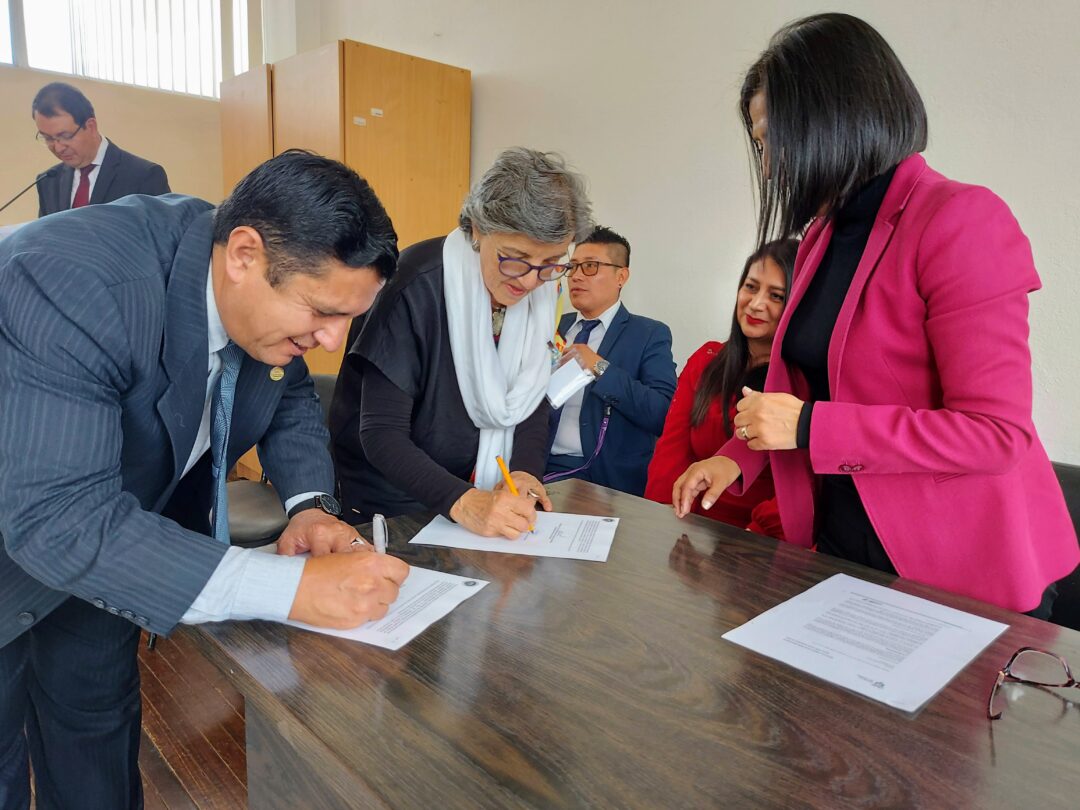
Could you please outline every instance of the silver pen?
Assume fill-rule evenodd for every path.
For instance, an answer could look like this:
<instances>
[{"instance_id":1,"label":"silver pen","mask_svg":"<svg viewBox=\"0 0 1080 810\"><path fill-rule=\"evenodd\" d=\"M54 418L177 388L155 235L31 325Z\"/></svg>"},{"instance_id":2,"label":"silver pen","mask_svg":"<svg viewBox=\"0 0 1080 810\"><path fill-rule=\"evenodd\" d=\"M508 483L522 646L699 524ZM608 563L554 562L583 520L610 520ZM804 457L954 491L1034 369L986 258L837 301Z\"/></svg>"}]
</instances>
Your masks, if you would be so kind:
<instances>
[{"instance_id":1,"label":"silver pen","mask_svg":"<svg viewBox=\"0 0 1080 810\"><path fill-rule=\"evenodd\" d=\"M376 553L385 554L387 547L387 533L386 520L382 514L374 514L372 524L374 544Z\"/></svg>"}]
</instances>

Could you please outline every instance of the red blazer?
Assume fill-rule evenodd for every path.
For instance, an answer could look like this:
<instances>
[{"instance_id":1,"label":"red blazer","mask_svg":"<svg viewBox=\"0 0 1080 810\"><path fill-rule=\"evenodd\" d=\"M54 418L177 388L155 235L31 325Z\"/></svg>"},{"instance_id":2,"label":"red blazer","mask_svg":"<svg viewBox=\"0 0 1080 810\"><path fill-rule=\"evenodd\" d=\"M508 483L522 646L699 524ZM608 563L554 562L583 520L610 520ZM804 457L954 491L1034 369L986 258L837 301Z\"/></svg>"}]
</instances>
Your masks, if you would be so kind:
<instances>
[{"instance_id":1,"label":"red blazer","mask_svg":"<svg viewBox=\"0 0 1080 810\"><path fill-rule=\"evenodd\" d=\"M813 543L815 475L850 473L875 530L899 575L1019 611L1036 608L1046 587L1078 566L1080 550L1058 481L1032 423L1031 359L1028 344L1028 294L1040 287L1028 241L1007 206L989 190L948 180L915 155L898 165L833 331L829 351L829 378L832 400L814 406L809 450L755 452L735 438L719 451L739 463L744 475L732 488L738 494L770 461L787 540L808 548ZM822 258L833 229L829 222L813 222L798 252L792 291L775 335L766 389L807 397L806 379L779 356L786 328Z\"/></svg>"},{"instance_id":2,"label":"red blazer","mask_svg":"<svg viewBox=\"0 0 1080 810\"><path fill-rule=\"evenodd\" d=\"M713 341L705 344L691 356L679 377L676 391L669 408L661 437L658 441L649 467L645 497L660 503L671 504L674 481L694 462L713 456L730 437L724 430L721 406L717 398L712 402L706 419L699 426L691 426L690 421L695 396L701 376L708 365L722 349L723 344ZM743 496L725 492L708 511L703 509L697 500L693 508L694 512L735 526L784 539L771 476L767 467ZM730 418L734 418L735 410L733 400L729 405Z\"/></svg>"}]
</instances>

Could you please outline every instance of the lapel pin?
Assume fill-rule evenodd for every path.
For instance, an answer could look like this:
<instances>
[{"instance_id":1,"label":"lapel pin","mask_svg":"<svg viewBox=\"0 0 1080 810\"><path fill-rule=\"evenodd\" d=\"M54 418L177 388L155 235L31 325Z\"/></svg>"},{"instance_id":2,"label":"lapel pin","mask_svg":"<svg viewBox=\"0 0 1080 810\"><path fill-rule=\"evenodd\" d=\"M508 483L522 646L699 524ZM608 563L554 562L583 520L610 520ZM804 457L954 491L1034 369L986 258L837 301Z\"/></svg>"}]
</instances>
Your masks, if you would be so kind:
<instances>
[{"instance_id":1,"label":"lapel pin","mask_svg":"<svg viewBox=\"0 0 1080 810\"><path fill-rule=\"evenodd\" d=\"M278 381L282 380L285 375L283 368L278 366L276 366L270 369L269 376L274 381Z\"/></svg>"}]
</instances>

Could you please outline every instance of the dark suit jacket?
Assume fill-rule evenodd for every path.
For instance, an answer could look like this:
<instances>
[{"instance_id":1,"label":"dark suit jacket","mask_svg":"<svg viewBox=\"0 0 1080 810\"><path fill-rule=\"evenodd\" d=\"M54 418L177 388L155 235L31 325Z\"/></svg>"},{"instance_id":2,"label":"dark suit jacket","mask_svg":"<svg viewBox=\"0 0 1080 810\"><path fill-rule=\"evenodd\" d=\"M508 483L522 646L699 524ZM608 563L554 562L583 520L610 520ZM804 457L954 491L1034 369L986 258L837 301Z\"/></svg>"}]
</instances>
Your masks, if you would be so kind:
<instances>
[{"instance_id":1,"label":"dark suit jacket","mask_svg":"<svg viewBox=\"0 0 1080 810\"><path fill-rule=\"evenodd\" d=\"M159 195L169 193L170 189L165 170L159 165L148 161L122 149L114 143L110 142L98 172L89 204L98 204L110 202L131 194ZM60 162L49 174L38 181L39 217L69 209L75 170Z\"/></svg>"},{"instance_id":2,"label":"dark suit jacket","mask_svg":"<svg viewBox=\"0 0 1080 810\"><path fill-rule=\"evenodd\" d=\"M671 351L672 337L668 326L658 321L629 313L621 304L597 351L610 365L604 374L585 389L579 421L580 435L584 458L589 459L594 452L605 408L611 407L610 422L601 452L590 468L576 477L639 496L644 493L648 467L656 441L663 429L664 421L676 387L675 366ZM559 326L559 333L565 335L577 318L576 312L563 316Z\"/></svg>"},{"instance_id":3,"label":"dark suit jacket","mask_svg":"<svg viewBox=\"0 0 1080 810\"><path fill-rule=\"evenodd\" d=\"M0 518L0 646L5 645L72 594L160 634L170 631L201 591L227 549L223 545L162 515L165 511L206 532L212 487L206 457L180 482L200 423L206 390L208 343L205 289L211 249L212 209L208 202L170 194L161 198L137 196L115 203L63 212L29 223L0 244ZM246 356L238 378L228 453L229 466L249 447L258 442L262 463L282 499L307 491L332 491L333 476L322 413L304 362L289 363L283 380L273 381L267 366Z\"/></svg>"}]
</instances>

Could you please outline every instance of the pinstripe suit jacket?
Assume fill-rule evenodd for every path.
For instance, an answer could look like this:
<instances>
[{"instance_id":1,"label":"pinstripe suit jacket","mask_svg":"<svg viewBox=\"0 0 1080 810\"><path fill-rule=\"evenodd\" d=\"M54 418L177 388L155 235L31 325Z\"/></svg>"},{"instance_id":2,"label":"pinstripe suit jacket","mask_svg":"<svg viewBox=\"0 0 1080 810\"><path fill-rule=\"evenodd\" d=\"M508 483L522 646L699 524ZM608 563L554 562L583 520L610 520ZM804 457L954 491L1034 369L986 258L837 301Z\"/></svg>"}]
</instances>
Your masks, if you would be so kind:
<instances>
[{"instance_id":1,"label":"pinstripe suit jacket","mask_svg":"<svg viewBox=\"0 0 1080 810\"><path fill-rule=\"evenodd\" d=\"M0 244L0 597L0 647L19 635L72 594L158 633L169 632L192 603L224 555L225 546L166 517L182 493L191 526L207 527L212 490L208 463L197 464L181 484L179 479L194 442L204 406L208 351L205 287L211 250L212 208L200 199L169 195L162 197L129 197L119 202L63 212L29 224ZM333 477L322 414L303 361L290 363L282 380L272 381L268 367L246 356L238 379L228 454L230 463L257 441L265 468L283 499L311 490L332 491Z\"/></svg>"}]
</instances>

